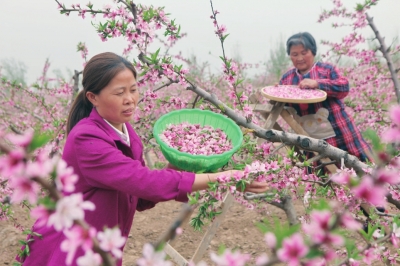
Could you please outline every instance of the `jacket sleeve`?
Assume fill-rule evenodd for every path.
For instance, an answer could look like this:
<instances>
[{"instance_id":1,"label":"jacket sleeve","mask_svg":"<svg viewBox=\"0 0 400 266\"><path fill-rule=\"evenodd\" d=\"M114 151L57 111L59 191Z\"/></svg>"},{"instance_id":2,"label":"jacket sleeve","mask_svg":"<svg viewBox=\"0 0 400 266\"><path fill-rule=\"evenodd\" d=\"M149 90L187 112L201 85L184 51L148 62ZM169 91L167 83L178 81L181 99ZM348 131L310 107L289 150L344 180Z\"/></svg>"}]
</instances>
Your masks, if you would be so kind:
<instances>
[{"instance_id":1,"label":"jacket sleeve","mask_svg":"<svg viewBox=\"0 0 400 266\"><path fill-rule=\"evenodd\" d=\"M171 169L155 170L151 170L142 164L141 160L135 160L123 154L116 146L113 140L104 133L93 127L93 130L88 130L77 132L74 137L74 148L78 163L79 171L89 185L101 188L122 191L150 202L140 202L143 208L149 208L156 202L165 201L173 199L180 201L187 201L187 193L190 193L194 180L194 173L180 172Z\"/></svg>"},{"instance_id":2,"label":"jacket sleeve","mask_svg":"<svg viewBox=\"0 0 400 266\"><path fill-rule=\"evenodd\" d=\"M327 97L331 97L341 99L345 98L348 95L349 91L349 83L347 79L343 76L342 76L340 72L336 67L332 66L329 72L329 78L323 79L316 79L319 85L319 88L327 93Z\"/></svg>"}]
</instances>

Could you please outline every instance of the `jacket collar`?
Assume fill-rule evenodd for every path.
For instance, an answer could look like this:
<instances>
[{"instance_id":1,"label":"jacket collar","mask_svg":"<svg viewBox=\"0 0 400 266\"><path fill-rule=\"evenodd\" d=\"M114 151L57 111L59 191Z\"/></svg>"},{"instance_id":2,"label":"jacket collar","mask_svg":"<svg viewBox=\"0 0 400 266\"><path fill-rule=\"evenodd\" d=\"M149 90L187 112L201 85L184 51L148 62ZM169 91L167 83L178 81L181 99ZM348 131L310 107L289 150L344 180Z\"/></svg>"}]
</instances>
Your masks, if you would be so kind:
<instances>
[{"instance_id":1,"label":"jacket collar","mask_svg":"<svg viewBox=\"0 0 400 266\"><path fill-rule=\"evenodd\" d=\"M124 145L128 146L125 142L121 140L120 136L116 133L114 129L110 127L107 123L98 113L96 109L97 108L93 108L89 116L89 119L93 121L104 131L115 141L123 143ZM139 137L138 136L132 127L129 123L125 123L130 139L130 146L131 148L134 141L138 141Z\"/></svg>"},{"instance_id":2,"label":"jacket collar","mask_svg":"<svg viewBox=\"0 0 400 266\"><path fill-rule=\"evenodd\" d=\"M89 119L93 121L104 131L115 141L119 141L122 142L122 141L119 136L115 131L114 129L110 127L107 123L98 113L96 109L97 108L93 108L89 116Z\"/></svg>"}]
</instances>

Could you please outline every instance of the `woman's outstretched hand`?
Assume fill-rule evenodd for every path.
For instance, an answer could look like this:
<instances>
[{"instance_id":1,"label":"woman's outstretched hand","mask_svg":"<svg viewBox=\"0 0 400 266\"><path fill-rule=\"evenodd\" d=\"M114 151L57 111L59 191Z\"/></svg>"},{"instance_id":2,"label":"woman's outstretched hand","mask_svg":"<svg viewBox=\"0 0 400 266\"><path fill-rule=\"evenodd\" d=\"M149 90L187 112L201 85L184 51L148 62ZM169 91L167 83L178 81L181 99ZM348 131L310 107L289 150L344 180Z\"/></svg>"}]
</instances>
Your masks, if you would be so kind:
<instances>
[{"instance_id":1,"label":"woman's outstretched hand","mask_svg":"<svg viewBox=\"0 0 400 266\"><path fill-rule=\"evenodd\" d=\"M247 184L245 189L244 192L261 193L262 193L266 192L269 188L269 187L266 182L260 182L254 181L250 184ZM236 170L231 170L231 174L234 174L234 172L242 172L244 171Z\"/></svg>"},{"instance_id":2,"label":"woman's outstretched hand","mask_svg":"<svg viewBox=\"0 0 400 266\"><path fill-rule=\"evenodd\" d=\"M308 88L310 89L314 89L318 88L318 82L316 80L308 79L310 78L306 78L304 79L300 82L298 86L302 89Z\"/></svg>"},{"instance_id":3,"label":"woman's outstretched hand","mask_svg":"<svg viewBox=\"0 0 400 266\"><path fill-rule=\"evenodd\" d=\"M266 182L260 182L254 181L250 184L246 185L245 192L259 193L263 193L267 191L269 188Z\"/></svg>"}]
</instances>

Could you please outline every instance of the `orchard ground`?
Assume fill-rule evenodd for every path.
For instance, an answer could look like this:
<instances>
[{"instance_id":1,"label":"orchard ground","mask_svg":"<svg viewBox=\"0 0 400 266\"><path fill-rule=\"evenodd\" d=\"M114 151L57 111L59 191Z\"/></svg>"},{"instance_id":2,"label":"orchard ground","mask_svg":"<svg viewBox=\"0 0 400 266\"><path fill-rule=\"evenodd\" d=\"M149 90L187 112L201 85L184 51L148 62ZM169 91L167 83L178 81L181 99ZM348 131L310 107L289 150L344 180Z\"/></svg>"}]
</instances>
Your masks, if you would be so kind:
<instances>
[{"instance_id":1,"label":"orchard ground","mask_svg":"<svg viewBox=\"0 0 400 266\"><path fill-rule=\"evenodd\" d=\"M274 216L282 222L286 222L286 217L283 211L273 206L268 205L268 213L258 213L235 203L229 210L220 226L207 251L203 258L209 265L212 264L209 258L209 252L217 252L221 245L225 245L226 248L239 250L243 253L251 254L254 258L267 251L263 236L255 225L265 219L273 220ZM141 257L143 244L157 240L160 236L178 216L181 209L182 203L172 201L157 204L155 208L142 212L137 212L124 250L123 261L123 266L133 266L138 258ZM18 240L26 238L21 231L15 228L11 221L0 221L0 265L13 265L15 255L20 247ZM184 226L184 231L173 244L174 248L180 252L186 259L190 259L202 238L204 232L195 232L188 224ZM26 210L17 207L15 210L15 216L22 225L26 228L30 228L34 221L28 218ZM304 207L302 201L299 199L294 201L298 215L304 213ZM365 245L365 243L359 235L355 234L352 237L356 238L358 244ZM397 212L389 204L389 212ZM248 265L255 265L253 261ZM382 263L373 265L384 265Z\"/></svg>"}]
</instances>

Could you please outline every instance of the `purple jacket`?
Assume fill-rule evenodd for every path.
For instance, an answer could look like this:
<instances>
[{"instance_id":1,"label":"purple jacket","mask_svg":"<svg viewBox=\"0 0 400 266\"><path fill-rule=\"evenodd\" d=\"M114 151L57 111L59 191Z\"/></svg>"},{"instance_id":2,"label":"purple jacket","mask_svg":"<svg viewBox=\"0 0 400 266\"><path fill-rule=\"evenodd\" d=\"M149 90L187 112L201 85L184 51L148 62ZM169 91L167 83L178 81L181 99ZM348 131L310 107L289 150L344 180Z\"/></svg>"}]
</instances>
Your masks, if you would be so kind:
<instances>
[{"instance_id":1,"label":"purple jacket","mask_svg":"<svg viewBox=\"0 0 400 266\"><path fill-rule=\"evenodd\" d=\"M191 188L194 181L194 173L178 172L170 169L158 170L151 170L146 167L142 156L143 146L138 136L129 123L126 123L130 139L130 147L125 144L114 130L100 116L94 108L89 117L81 120L71 131L64 146L63 158L79 177L75 191L83 193L84 200L93 202L97 208L93 211L85 211L85 221L100 231L107 227L111 228L118 226L125 237L129 234L133 219L136 210L141 211L154 207L156 203L173 199L183 202L187 200L187 193L191 192ZM51 227L36 227L37 221L34 226L33 231L43 235L43 240L34 236L34 241L30 243L31 255L26 258L23 265L65 265L66 253L60 250L60 244L65 238L62 232L57 232ZM83 250L78 250L72 265L76 265L76 258L83 255ZM118 260L117 266L122 264L122 260Z\"/></svg>"}]
</instances>

